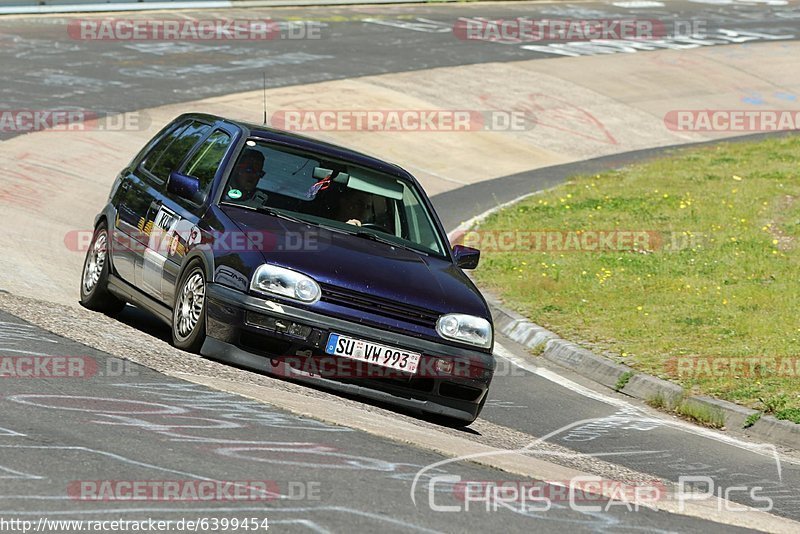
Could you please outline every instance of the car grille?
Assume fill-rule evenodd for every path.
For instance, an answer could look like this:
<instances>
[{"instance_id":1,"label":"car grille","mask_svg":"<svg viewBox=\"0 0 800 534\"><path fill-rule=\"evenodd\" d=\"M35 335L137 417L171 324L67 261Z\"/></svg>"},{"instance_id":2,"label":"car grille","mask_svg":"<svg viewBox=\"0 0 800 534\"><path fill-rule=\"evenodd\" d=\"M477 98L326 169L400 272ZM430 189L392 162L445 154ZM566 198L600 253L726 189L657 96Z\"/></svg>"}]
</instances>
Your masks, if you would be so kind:
<instances>
[{"instance_id":1,"label":"car grille","mask_svg":"<svg viewBox=\"0 0 800 534\"><path fill-rule=\"evenodd\" d=\"M340 306L367 312L427 327L434 328L440 315L427 309L409 305L363 293L325 284L321 286L322 292L321 301Z\"/></svg>"}]
</instances>

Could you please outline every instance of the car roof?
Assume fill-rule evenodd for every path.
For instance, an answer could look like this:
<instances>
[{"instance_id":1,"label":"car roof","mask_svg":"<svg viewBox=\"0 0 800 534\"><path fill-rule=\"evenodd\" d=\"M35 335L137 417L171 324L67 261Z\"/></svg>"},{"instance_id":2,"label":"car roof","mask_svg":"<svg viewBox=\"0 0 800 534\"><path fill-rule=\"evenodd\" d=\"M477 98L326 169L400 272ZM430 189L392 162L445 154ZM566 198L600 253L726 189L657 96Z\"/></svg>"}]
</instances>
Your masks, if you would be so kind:
<instances>
[{"instance_id":1,"label":"car roof","mask_svg":"<svg viewBox=\"0 0 800 534\"><path fill-rule=\"evenodd\" d=\"M283 145L317 153L336 159L342 160L385 172L399 178L411 182L419 188L419 183L409 172L397 165L357 151L324 141L292 132L232 119L210 114L196 113L183 114L181 118L195 118L209 120L215 122L219 121L234 125L242 130L246 137L255 137L278 143Z\"/></svg>"}]
</instances>

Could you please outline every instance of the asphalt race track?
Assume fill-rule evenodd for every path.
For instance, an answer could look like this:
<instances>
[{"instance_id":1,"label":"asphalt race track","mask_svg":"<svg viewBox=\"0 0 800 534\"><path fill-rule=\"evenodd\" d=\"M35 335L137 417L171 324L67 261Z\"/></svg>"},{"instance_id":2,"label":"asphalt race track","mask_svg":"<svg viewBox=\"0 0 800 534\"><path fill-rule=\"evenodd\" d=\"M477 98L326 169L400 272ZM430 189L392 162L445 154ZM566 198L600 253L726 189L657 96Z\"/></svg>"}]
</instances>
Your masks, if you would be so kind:
<instances>
[{"instance_id":1,"label":"asphalt race track","mask_svg":"<svg viewBox=\"0 0 800 534\"><path fill-rule=\"evenodd\" d=\"M768 531L799 531L800 522L800 458L794 450L777 448L738 433L704 429L663 414L533 357L502 335L496 342L500 368L481 419L467 429L447 429L392 409L210 363L168 346L169 330L130 305L116 321L76 308L77 276L47 274L60 293L49 304L40 285L23 283L25 272L36 273L49 251L38 251L25 227L6 219L6 238L28 248L0 273L0 320L0 354L7 356L64 357L84 369L71 378L6 379L0 382L0 479L0 531L3 519L129 519L266 518L277 532L332 531L597 531L730 532L741 526ZM800 4L794 2L707 1L646 2L528 3L328 7L134 14L131 18L270 17L296 29L313 22L324 38L251 42L86 41L72 38L65 29L73 18L60 16L0 18L0 101L5 109L84 109L103 114L150 110L259 90L264 71L270 95L300 93L305 85L326 82L358 83L367 77L386 89L441 68L468 68L487 77L469 82L491 88L505 82L491 74L529 60L553 69L612 65L663 57L676 64L710 54L757 64L761 53L793 52L800 30ZM438 178L433 199L448 230L496 204L558 183L575 173L592 173L652 157L677 144L712 140L687 136L654 140L649 147L619 143L569 158L547 157L507 175L486 173L476 182L448 180L448 168L425 168ZM615 50L602 42L581 44L466 41L454 37L453 26L459 17L635 18L703 21L708 38L672 41L670 49ZM531 480L519 473L501 471L494 463L453 462L425 471L425 467L465 454L465 449L448 448L448 439L513 450L546 436L536 458L551 463L557 476L540 485L543 493L554 497L548 510L505 505L489 510L480 502L467 511L453 478L429 484L433 476L456 476L465 481ZM655 510L594 502L601 510L576 509L559 491L556 484L580 472L635 485L677 483L683 476L711 481L723 509L686 512L664 502ZM76 495L81 481L167 481L250 484L268 480L268 490L245 499L125 502ZM47 231L57 234L87 227L117 169L94 167L86 160L35 169L58 179L69 193L93 198L72 213L30 212L49 223ZM377 430L364 431L371 418L393 418L410 429L443 437L437 446L419 445L416 433L401 442ZM40 155L52 150L46 132L30 133L0 129L0 151L15 142ZM768 95L722 78L712 81L752 100L796 94L782 85ZM223 389L236 380L260 385L264 393L258 401ZM459 86L433 86L418 91L445 95L458 108ZM786 58L786 84L797 84L798 56ZM307 402L302 414L279 400L285 392ZM414 142L385 147L399 164ZM0 184L13 182L7 153L0 160ZM578 139L573 132L561 144L587 146L596 140ZM161 114L148 111L150 133L160 127ZM0 194L0 207L8 214L13 196ZM91 178L63 169L91 168ZM606 128L617 140L625 125ZM48 531L75 531L78 527L50 526ZM430 502L459 508L449 512L438 510ZM140 135L129 150L135 151L147 136ZM586 79L586 88L606 81Z\"/></svg>"},{"instance_id":2,"label":"asphalt race track","mask_svg":"<svg viewBox=\"0 0 800 534\"><path fill-rule=\"evenodd\" d=\"M0 47L4 68L4 83L0 92L5 106L48 109L67 107L119 112L261 88L262 72L267 69L267 87L276 87L449 66L564 57L557 47L544 51L551 42L543 41L539 50L523 49L524 44L470 41L454 38L453 27L460 16L502 19L517 17L586 18L636 18L663 20L703 20L703 30L713 37L723 30L755 32L770 36L794 36L800 32L800 14L794 4L767 9L756 2L734 2L730 4L669 2L667 7L631 10L605 3L500 5L490 4L450 6L365 6L346 8L256 10L219 13L212 10L182 15L209 18L237 14L240 18L266 16L289 22L317 21L321 39L279 39L265 43L240 41L232 43L168 42L83 41L67 34L62 16L3 20ZM174 14L155 14L156 18L174 19Z\"/></svg>"},{"instance_id":3,"label":"asphalt race track","mask_svg":"<svg viewBox=\"0 0 800 534\"><path fill-rule=\"evenodd\" d=\"M0 431L4 480L1 517L98 519L107 517L137 519L156 517L177 521L183 518L268 518L269 526L280 531L338 531L354 529L374 532L491 530L500 521L506 528L523 531L536 519L553 529L562 525L575 532L657 530L667 523L670 529L722 532L731 528L704 521L644 509L633 513L611 505L608 512L577 513L557 500L547 512L518 513L504 509L487 512L476 506L468 513L441 513L428 508L428 486L418 485L418 506L410 502L409 493L415 474L444 457L342 427L299 417L254 401L170 378L137 365L125 365L109 356L52 335L0 313L3 349L24 344L27 350L52 356L81 354L98 373L88 378L44 380L34 389L20 380L4 389L3 410L7 415ZM130 481L221 481L255 485L255 481L269 481L266 492L249 494L247 499L179 502L116 502L95 497L103 491L93 486L83 494L76 481ZM426 476L458 476L471 481L496 480L504 476L500 471L457 463L428 472ZM455 484L439 482L434 502L441 506L459 504ZM590 504L606 508L603 500Z\"/></svg>"}]
</instances>

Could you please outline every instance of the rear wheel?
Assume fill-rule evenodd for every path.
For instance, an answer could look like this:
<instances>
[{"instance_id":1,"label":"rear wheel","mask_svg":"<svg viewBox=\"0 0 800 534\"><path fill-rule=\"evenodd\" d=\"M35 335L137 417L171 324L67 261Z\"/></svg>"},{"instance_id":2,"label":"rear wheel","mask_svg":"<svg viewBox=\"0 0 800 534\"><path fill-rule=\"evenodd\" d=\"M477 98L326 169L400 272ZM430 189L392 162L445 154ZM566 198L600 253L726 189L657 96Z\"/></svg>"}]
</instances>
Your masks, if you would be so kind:
<instances>
[{"instance_id":1,"label":"rear wheel","mask_svg":"<svg viewBox=\"0 0 800 534\"><path fill-rule=\"evenodd\" d=\"M172 331L173 344L178 348L192 352L198 353L205 339L205 317L206 307L205 303L206 285L204 272L199 262L195 262L187 267L180 281L173 310Z\"/></svg>"},{"instance_id":2,"label":"rear wheel","mask_svg":"<svg viewBox=\"0 0 800 534\"><path fill-rule=\"evenodd\" d=\"M102 222L96 228L84 262L81 284L80 303L85 307L92 310L112 315L121 311L125 306L125 302L112 295L108 290L108 279L110 268L110 263L108 229L106 223Z\"/></svg>"}]
</instances>

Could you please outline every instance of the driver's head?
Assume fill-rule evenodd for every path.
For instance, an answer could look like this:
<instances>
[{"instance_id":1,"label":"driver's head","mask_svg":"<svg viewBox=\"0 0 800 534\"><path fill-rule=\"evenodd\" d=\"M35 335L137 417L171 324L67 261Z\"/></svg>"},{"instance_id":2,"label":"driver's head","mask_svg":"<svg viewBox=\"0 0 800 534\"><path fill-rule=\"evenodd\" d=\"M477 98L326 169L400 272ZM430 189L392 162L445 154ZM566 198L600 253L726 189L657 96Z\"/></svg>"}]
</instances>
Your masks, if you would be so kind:
<instances>
[{"instance_id":1,"label":"driver's head","mask_svg":"<svg viewBox=\"0 0 800 534\"><path fill-rule=\"evenodd\" d=\"M243 191L247 194L251 193L255 190L258 183L265 173L263 169L265 159L263 153L252 149L246 148L243 152L233 171L231 181L232 186Z\"/></svg>"},{"instance_id":2,"label":"driver's head","mask_svg":"<svg viewBox=\"0 0 800 534\"><path fill-rule=\"evenodd\" d=\"M340 197L335 216L338 219L344 221L355 219L363 222L374 220L374 209L372 195L358 190L349 189Z\"/></svg>"}]
</instances>

